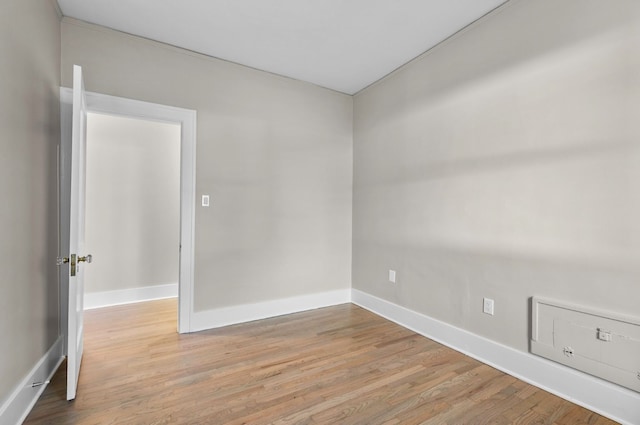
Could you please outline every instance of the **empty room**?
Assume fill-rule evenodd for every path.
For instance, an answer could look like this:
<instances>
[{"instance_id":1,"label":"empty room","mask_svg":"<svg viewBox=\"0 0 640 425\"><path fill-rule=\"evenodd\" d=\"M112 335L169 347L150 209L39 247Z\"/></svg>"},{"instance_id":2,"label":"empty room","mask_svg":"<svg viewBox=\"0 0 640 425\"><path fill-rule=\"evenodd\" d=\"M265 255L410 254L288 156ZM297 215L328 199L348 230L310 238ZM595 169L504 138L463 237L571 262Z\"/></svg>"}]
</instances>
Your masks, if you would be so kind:
<instances>
[{"instance_id":1,"label":"empty room","mask_svg":"<svg viewBox=\"0 0 640 425\"><path fill-rule=\"evenodd\" d=\"M238 0L120 0L4 0L0 5L0 68L1 308L0 425L38 424L640 424L640 18L638 0ZM166 146L154 132L106 138L98 150L92 128L98 116L168 130L173 136ZM95 174L108 166L97 186Z\"/></svg>"}]
</instances>

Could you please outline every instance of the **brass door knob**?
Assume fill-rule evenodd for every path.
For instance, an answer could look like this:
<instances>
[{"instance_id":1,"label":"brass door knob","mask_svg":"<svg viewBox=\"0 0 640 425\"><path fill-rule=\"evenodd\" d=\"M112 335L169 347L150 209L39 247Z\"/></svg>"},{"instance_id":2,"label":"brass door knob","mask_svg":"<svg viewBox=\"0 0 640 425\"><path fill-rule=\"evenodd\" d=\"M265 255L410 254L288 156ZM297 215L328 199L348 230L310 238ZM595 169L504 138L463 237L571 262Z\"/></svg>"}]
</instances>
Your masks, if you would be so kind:
<instances>
[{"instance_id":1,"label":"brass door knob","mask_svg":"<svg viewBox=\"0 0 640 425\"><path fill-rule=\"evenodd\" d=\"M92 261L92 256L90 253L89 255L83 256L78 258L78 262L82 262L91 263Z\"/></svg>"}]
</instances>

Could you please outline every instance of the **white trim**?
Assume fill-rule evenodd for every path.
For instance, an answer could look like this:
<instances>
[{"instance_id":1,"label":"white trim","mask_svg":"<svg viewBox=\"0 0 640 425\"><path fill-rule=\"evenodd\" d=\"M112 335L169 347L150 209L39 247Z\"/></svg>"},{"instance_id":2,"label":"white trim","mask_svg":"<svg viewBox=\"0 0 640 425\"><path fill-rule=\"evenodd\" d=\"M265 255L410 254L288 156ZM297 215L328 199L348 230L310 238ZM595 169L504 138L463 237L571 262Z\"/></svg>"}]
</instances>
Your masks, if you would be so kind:
<instances>
[{"instance_id":1,"label":"white trim","mask_svg":"<svg viewBox=\"0 0 640 425\"><path fill-rule=\"evenodd\" d=\"M191 324L191 317L193 313L194 257L195 231L195 216L196 194L195 190L196 174L196 126L197 112L192 110L141 101L90 92L86 92L87 108L89 112L117 115L164 122L179 123L181 127L181 164L180 171L181 175L180 245L180 260L178 326L178 332L183 333L192 331ZM67 88L61 88L61 102L67 101L72 92Z\"/></svg>"},{"instance_id":2,"label":"white trim","mask_svg":"<svg viewBox=\"0 0 640 425\"><path fill-rule=\"evenodd\" d=\"M349 303L351 293L350 289L345 289L293 297L263 302L226 307L198 312L194 312L192 319L192 331L199 331L278 316L304 311L341 304Z\"/></svg>"},{"instance_id":3,"label":"white trim","mask_svg":"<svg viewBox=\"0 0 640 425\"><path fill-rule=\"evenodd\" d=\"M174 298L178 296L178 283L165 284L143 287L89 293L85 291L84 300L84 309L87 310L111 306L141 302L169 298Z\"/></svg>"},{"instance_id":4,"label":"white trim","mask_svg":"<svg viewBox=\"0 0 640 425\"><path fill-rule=\"evenodd\" d=\"M618 422L629 425L640 424L640 394L592 376L531 354L520 351L493 341L414 311L352 288L352 302L376 314L467 355L522 380L574 403L582 406Z\"/></svg>"},{"instance_id":5,"label":"white trim","mask_svg":"<svg viewBox=\"0 0 640 425\"><path fill-rule=\"evenodd\" d=\"M22 424L64 359L63 354L63 343L64 339L61 335L43 357L37 363L34 367L20 383L0 407L0 425L9 425ZM42 385L33 387L33 383L42 383Z\"/></svg>"}]
</instances>

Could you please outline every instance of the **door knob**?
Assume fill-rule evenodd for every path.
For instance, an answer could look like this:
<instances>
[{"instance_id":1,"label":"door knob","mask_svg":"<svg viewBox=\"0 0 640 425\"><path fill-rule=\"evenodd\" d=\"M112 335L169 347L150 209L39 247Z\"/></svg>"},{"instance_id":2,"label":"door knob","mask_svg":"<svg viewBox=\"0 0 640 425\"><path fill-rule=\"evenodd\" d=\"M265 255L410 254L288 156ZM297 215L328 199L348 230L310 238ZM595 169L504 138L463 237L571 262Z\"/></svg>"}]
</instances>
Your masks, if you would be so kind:
<instances>
[{"instance_id":1,"label":"door knob","mask_svg":"<svg viewBox=\"0 0 640 425\"><path fill-rule=\"evenodd\" d=\"M88 255L79 257L78 260L78 262L82 262L91 263L92 261L92 255L90 254Z\"/></svg>"}]
</instances>

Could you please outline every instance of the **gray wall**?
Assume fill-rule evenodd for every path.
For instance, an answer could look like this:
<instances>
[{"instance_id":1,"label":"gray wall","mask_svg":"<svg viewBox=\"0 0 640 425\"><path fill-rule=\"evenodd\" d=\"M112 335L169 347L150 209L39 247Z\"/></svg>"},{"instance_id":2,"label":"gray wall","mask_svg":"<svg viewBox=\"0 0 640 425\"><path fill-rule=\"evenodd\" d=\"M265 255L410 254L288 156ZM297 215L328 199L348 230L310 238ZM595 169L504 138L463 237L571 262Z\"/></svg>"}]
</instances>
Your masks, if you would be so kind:
<instances>
[{"instance_id":1,"label":"gray wall","mask_svg":"<svg viewBox=\"0 0 640 425\"><path fill-rule=\"evenodd\" d=\"M178 283L180 204L180 126L176 124L90 113L87 122L87 176L85 244L96 259L92 265L85 269L85 292L90 293Z\"/></svg>"},{"instance_id":2,"label":"gray wall","mask_svg":"<svg viewBox=\"0 0 640 425\"><path fill-rule=\"evenodd\" d=\"M0 2L0 171L0 271L0 333L2 340L0 371L0 405L58 338L58 286L55 260L57 253L56 148L60 138L59 93L60 73L60 23L55 9L49 1L35 0L9 0Z\"/></svg>"},{"instance_id":3,"label":"gray wall","mask_svg":"<svg viewBox=\"0 0 640 425\"><path fill-rule=\"evenodd\" d=\"M195 272L195 311L349 288L351 279L352 132L352 98L326 89L207 57L158 43L65 18L62 24L62 85L71 86L73 63L84 67L86 90L197 110L197 196L211 194L212 207L196 209Z\"/></svg>"},{"instance_id":4,"label":"gray wall","mask_svg":"<svg viewBox=\"0 0 640 425\"><path fill-rule=\"evenodd\" d=\"M640 317L640 53L640 2L633 0L514 1L358 95L354 99L354 180L353 287L518 349L527 351L529 334L529 297L539 295ZM496 299L494 317L482 313L482 296ZM397 285L387 283L388 269L397 270Z\"/></svg>"}]
</instances>

